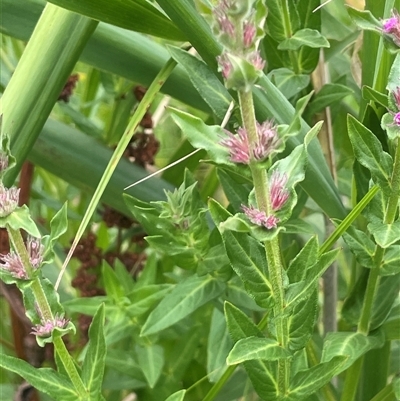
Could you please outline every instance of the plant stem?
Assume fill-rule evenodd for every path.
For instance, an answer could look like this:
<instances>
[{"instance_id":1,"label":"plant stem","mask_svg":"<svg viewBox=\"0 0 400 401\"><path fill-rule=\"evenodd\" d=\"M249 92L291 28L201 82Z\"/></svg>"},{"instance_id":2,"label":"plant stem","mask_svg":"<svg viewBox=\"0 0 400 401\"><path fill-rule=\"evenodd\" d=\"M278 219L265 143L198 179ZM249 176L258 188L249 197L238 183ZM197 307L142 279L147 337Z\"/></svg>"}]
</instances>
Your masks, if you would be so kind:
<instances>
[{"instance_id":1,"label":"plant stem","mask_svg":"<svg viewBox=\"0 0 400 401\"><path fill-rule=\"evenodd\" d=\"M282 261L279 240L277 236L272 239L264 243L265 247L270 279L275 301L274 310L274 315L277 320L276 330L277 332L277 340L282 347L287 348L288 328L287 320L284 316L284 292L283 273L284 269ZM267 214L267 216L271 214L271 210L267 174L264 168L260 169L251 154L250 168L252 173L255 195L258 208ZM256 146L258 140L252 93L252 91L238 91L238 94L243 124L248 136L250 151ZM278 379L279 391L281 395L285 394L289 384L290 365L288 360L284 359L278 361Z\"/></svg>"},{"instance_id":2,"label":"plant stem","mask_svg":"<svg viewBox=\"0 0 400 401\"><path fill-rule=\"evenodd\" d=\"M368 335L371 321L373 305L376 293L379 285L380 277L380 270L381 264L385 251L385 249L376 244L374 256L374 265L370 270L367 286L357 332ZM393 169L391 180L391 191L386 208L385 215L383 220L385 224L393 224L397 214L400 190L400 138L397 139ZM345 384L341 401L353 401L356 396L361 369L364 357L360 357L348 370L346 376Z\"/></svg>"},{"instance_id":3,"label":"plant stem","mask_svg":"<svg viewBox=\"0 0 400 401\"><path fill-rule=\"evenodd\" d=\"M229 366L220 378L213 386L203 399L203 401L212 401L220 391L232 375L236 369L237 365L231 365L233 366Z\"/></svg>"},{"instance_id":4,"label":"plant stem","mask_svg":"<svg viewBox=\"0 0 400 401\"><path fill-rule=\"evenodd\" d=\"M71 357L61 337L55 335L53 338L53 342L55 350L58 354L63 365L70 379L81 398L86 400L87 396L87 392ZM28 276L31 277L33 273L28 252L24 243L20 230L16 230L7 225L7 229L9 237L15 251L18 255ZM34 296L40 314L40 318L46 320L53 320L54 316L40 281L40 278L36 277L32 279L30 287Z\"/></svg>"}]
</instances>

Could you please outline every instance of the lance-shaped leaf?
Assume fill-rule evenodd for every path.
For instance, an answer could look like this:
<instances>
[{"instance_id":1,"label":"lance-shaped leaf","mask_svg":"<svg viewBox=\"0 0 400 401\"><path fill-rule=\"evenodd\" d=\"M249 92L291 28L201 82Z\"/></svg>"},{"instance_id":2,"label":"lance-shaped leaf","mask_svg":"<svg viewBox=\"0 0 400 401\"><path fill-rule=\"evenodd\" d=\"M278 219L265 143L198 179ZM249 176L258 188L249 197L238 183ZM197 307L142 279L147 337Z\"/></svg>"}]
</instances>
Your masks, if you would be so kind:
<instances>
[{"instance_id":1,"label":"lance-shaped leaf","mask_svg":"<svg viewBox=\"0 0 400 401\"><path fill-rule=\"evenodd\" d=\"M219 164L233 165L233 163L229 162L229 153L227 148L220 144L221 140L227 136L224 130L219 126L208 126L200 119L177 109L169 108L172 117L176 124L178 125L193 147L206 150L213 161Z\"/></svg>"},{"instance_id":2,"label":"lance-shaped leaf","mask_svg":"<svg viewBox=\"0 0 400 401\"><path fill-rule=\"evenodd\" d=\"M227 366L226 363L226 359L232 347L232 341L228 331L227 325L223 315L216 307L212 313L211 324L207 345L207 369L208 377L211 382L217 382L223 374Z\"/></svg>"},{"instance_id":3,"label":"lance-shaped leaf","mask_svg":"<svg viewBox=\"0 0 400 401\"><path fill-rule=\"evenodd\" d=\"M330 45L327 39L317 30L313 29L306 28L296 32L291 37L284 40L278 45L278 50L297 50L304 46L314 48L329 48Z\"/></svg>"},{"instance_id":4,"label":"lance-shaped leaf","mask_svg":"<svg viewBox=\"0 0 400 401\"><path fill-rule=\"evenodd\" d=\"M247 234L238 232L224 231L222 234L227 254L233 269L243 282L250 296L253 297L258 305L266 308L270 306L272 301L272 292L271 285L267 276L267 262L264 247L256 240Z\"/></svg>"},{"instance_id":5,"label":"lance-shaped leaf","mask_svg":"<svg viewBox=\"0 0 400 401\"><path fill-rule=\"evenodd\" d=\"M288 401L300 401L305 399L309 396L313 394L327 383L336 375L342 371L346 361L348 358L345 356L336 356L327 362L321 363L309 369L299 372L291 379L290 386L288 390L289 395L284 399Z\"/></svg>"},{"instance_id":6,"label":"lance-shaped leaf","mask_svg":"<svg viewBox=\"0 0 400 401\"><path fill-rule=\"evenodd\" d=\"M249 337L237 341L227 358L227 364L232 365L252 360L259 360L274 361L280 359L290 358L293 355L288 351L281 347L277 341L269 338Z\"/></svg>"},{"instance_id":7,"label":"lance-shaped leaf","mask_svg":"<svg viewBox=\"0 0 400 401\"><path fill-rule=\"evenodd\" d=\"M365 336L364 334L351 332L331 332L326 335L324 342L321 360L321 362L327 362L338 356L343 356L347 357L346 362L341 367L341 372L353 364L353 362L368 351L372 349L381 347L384 343L385 339L382 333L374 336Z\"/></svg>"},{"instance_id":8,"label":"lance-shaped leaf","mask_svg":"<svg viewBox=\"0 0 400 401\"><path fill-rule=\"evenodd\" d=\"M277 364L275 361L255 360L243 362L243 364L257 393L264 398L274 400L278 393L277 372ZM228 302L225 302L225 314L230 335L235 342L248 337L257 337L261 339L265 338L261 331L243 312Z\"/></svg>"},{"instance_id":9,"label":"lance-shaped leaf","mask_svg":"<svg viewBox=\"0 0 400 401\"><path fill-rule=\"evenodd\" d=\"M204 100L210 107L219 120L222 121L233 99L225 87L216 76L212 70L201 60L187 52L177 47L168 46L168 49L172 57L186 70L189 77L194 86Z\"/></svg>"},{"instance_id":10,"label":"lance-shaped leaf","mask_svg":"<svg viewBox=\"0 0 400 401\"><path fill-rule=\"evenodd\" d=\"M380 270L380 275L384 276L387 275L394 275L400 273L400 245L392 245L386 250Z\"/></svg>"},{"instance_id":11,"label":"lance-shaped leaf","mask_svg":"<svg viewBox=\"0 0 400 401\"><path fill-rule=\"evenodd\" d=\"M400 240L400 221L396 221L395 223L391 224L385 224L381 222L377 221L368 224L368 229L372 234L377 244L383 248L386 248Z\"/></svg>"},{"instance_id":12,"label":"lance-shaped leaf","mask_svg":"<svg viewBox=\"0 0 400 401\"><path fill-rule=\"evenodd\" d=\"M0 227L5 227L8 225L15 230L23 229L28 233L35 237L40 238L41 236L40 232L37 227L31 216L29 209L26 205L16 208L10 215L4 217L0 217Z\"/></svg>"},{"instance_id":13,"label":"lance-shaped leaf","mask_svg":"<svg viewBox=\"0 0 400 401\"><path fill-rule=\"evenodd\" d=\"M374 266L373 257L375 250L375 244L368 236L365 232L356 229L350 226L345 234L344 232L343 238L350 249L352 253L353 252L361 266L369 268Z\"/></svg>"},{"instance_id":14,"label":"lance-shaped leaf","mask_svg":"<svg viewBox=\"0 0 400 401\"><path fill-rule=\"evenodd\" d=\"M141 331L141 335L144 336L156 333L172 325L181 320L196 310L209 301L219 296L224 291L225 285L210 276L205 276L199 277L195 275L180 282L176 286L160 303L152 312L149 316Z\"/></svg>"},{"instance_id":15,"label":"lance-shaped leaf","mask_svg":"<svg viewBox=\"0 0 400 401\"><path fill-rule=\"evenodd\" d=\"M288 311L290 307L294 307L297 303L313 294L312 290L316 282L322 275L326 270L334 261L341 249L336 249L325 253L321 256L316 264L307 270L306 275L303 281L293 284L289 285L286 295L286 307Z\"/></svg>"},{"instance_id":16,"label":"lance-shaped leaf","mask_svg":"<svg viewBox=\"0 0 400 401\"><path fill-rule=\"evenodd\" d=\"M103 303L97 311L89 328L89 343L82 366L82 379L90 395L90 401L95 401L99 399L101 392L104 370L106 354L106 347L104 334L104 330L105 308Z\"/></svg>"},{"instance_id":17,"label":"lance-shaped leaf","mask_svg":"<svg viewBox=\"0 0 400 401\"><path fill-rule=\"evenodd\" d=\"M288 318L289 337L287 346L290 351L295 351L301 349L306 345L312 334L318 316L317 312L318 308L318 302L317 291L314 291L313 295L298 304Z\"/></svg>"},{"instance_id":18,"label":"lance-shaped leaf","mask_svg":"<svg viewBox=\"0 0 400 401\"><path fill-rule=\"evenodd\" d=\"M164 348L157 344L147 344L144 346L136 345L135 348L139 365L147 381L150 388L154 388L157 382L160 377L164 363Z\"/></svg>"},{"instance_id":19,"label":"lance-shaped leaf","mask_svg":"<svg viewBox=\"0 0 400 401\"><path fill-rule=\"evenodd\" d=\"M186 390L179 390L167 398L165 401L183 401L185 396Z\"/></svg>"},{"instance_id":20,"label":"lance-shaped leaf","mask_svg":"<svg viewBox=\"0 0 400 401\"><path fill-rule=\"evenodd\" d=\"M0 365L1 367L17 374L22 377L35 388L49 395L55 399L69 401L75 401L81 399L74 389L71 383L65 378L52 369L46 368L36 369L28 363L20 359L3 354L0 357Z\"/></svg>"},{"instance_id":21,"label":"lance-shaped leaf","mask_svg":"<svg viewBox=\"0 0 400 401\"><path fill-rule=\"evenodd\" d=\"M352 116L348 114L348 121L347 119L349 137L353 147L355 155L359 163L370 170L371 174L384 191L390 185L390 178L392 171L392 157L387 153L383 151L381 143L372 132Z\"/></svg>"}]
</instances>

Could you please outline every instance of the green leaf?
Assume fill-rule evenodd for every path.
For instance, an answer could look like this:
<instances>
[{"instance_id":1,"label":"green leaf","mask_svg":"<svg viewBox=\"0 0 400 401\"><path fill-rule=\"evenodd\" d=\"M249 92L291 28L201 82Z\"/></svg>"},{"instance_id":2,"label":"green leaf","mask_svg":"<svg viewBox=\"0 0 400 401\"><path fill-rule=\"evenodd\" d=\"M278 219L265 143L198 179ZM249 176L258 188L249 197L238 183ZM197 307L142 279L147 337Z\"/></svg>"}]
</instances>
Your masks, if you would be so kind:
<instances>
[{"instance_id":1,"label":"green leaf","mask_svg":"<svg viewBox=\"0 0 400 401\"><path fill-rule=\"evenodd\" d=\"M275 399L278 392L277 373L277 367L276 362L259 360L245 361L243 364L255 389L259 395L266 399ZM228 302L225 302L225 314L229 331L232 339L236 342L247 337L257 337L263 340L264 336L258 327L240 310Z\"/></svg>"},{"instance_id":2,"label":"green leaf","mask_svg":"<svg viewBox=\"0 0 400 401\"><path fill-rule=\"evenodd\" d=\"M325 84L321 89L315 96L309 106L307 111L307 115L313 115L319 112L325 108L333 105L341 100L347 96L351 95L355 92L352 89L346 86L338 84Z\"/></svg>"},{"instance_id":3,"label":"green leaf","mask_svg":"<svg viewBox=\"0 0 400 401\"><path fill-rule=\"evenodd\" d=\"M361 29L366 30L370 30L378 32L381 32L382 26L381 22L373 16L369 10L363 11L350 7L347 8L349 14L352 19Z\"/></svg>"},{"instance_id":4,"label":"green leaf","mask_svg":"<svg viewBox=\"0 0 400 401\"><path fill-rule=\"evenodd\" d=\"M219 164L233 165L233 163L229 162L229 153L227 148L220 144L221 140L226 137L225 131L219 126L208 126L200 119L177 109L169 108L172 117L176 124L178 125L193 147L203 149L207 151L210 158L215 162Z\"/></svg>"},{"instance_id":5,"label":"green leaf","mask_svg":"<svg viewBox=\"0 0 400 401\"><path fill-rule=\"evenodd\" d=\"M280 91L284 94L286 98L290 99L296 95L308 86L310 79L309 75L303 74L295 74L292 70L285 68L279 68L273 70L268 73L268 77Z\"/></svg>"},{"instance_id":6,"label":"green leaf","mask_svg":"<svg viewBox=\"0 0 400 401\"><path fill-rule=\"evenodd\" d=\"M176 285L172 292L167 295L150 315L141 330L141 336L145 336L156 333L172 325L181 320L209 301L217 297L224 291L225 285L209 276L205 276L199 277L195 275L182 281Z\"/></svg>"},{"instance_id":7,"label":"green leaf","mask_svg":"<svg viewBox=\"0 0 400 401\"><path fill-rule=\"evenodd\" d=\"M393 112L389 112L391 113L387 113L382 117L381 124L382 129L386 131L388 139L392 141L393 141L400 137L400 128L394 121L394 116Z\"/></svg>"},{"instance_id":8,"label":"green leaf","mask_svg":"<svg viewBox=\"0 0 400 401\"><path fill-rule=\"evenodd\" d=\"M369 231L372 233L377 244L383 248L387 248L391 245L400 240L400 220L392 224L386 224L381 222L375 221L377 222L372 222L367 226Z\"/></svg>"},{"instance_id":9,"label":"green leaf","mask_svg":"<svg viewBox=\"0 0 400 401\"><path fill-rule=\"evenodd\" d=\"M103 379L106 354L106 346L104 334L105 308L103 303L96 313L89 328L89 343L82 366L82 379L90 394L90 401L97 401L101 394L102 383Z\"/></svg>"},{"instance_id":10,"label":"green leaf","mask_svg":"<svg viewBox=\"0 0 400 401\"><path fill-rule=\"evenodd\" d=\"M45 250L43 258L47 263L51 262L54 257L54 253L53 248L59 237L63 235L67 230L68 225L67 212L67 203L64 203L61 209L55 215L50 222L50 235L43 237L42 241L45 245Z\"/></svg>"},{"instance_id":11,"label":"green leaf","mask_svg":"<svg viewBox=\"0 0 400 401\"><path fill-rule=\"evenodd\" d=\"M294 284L290 284L286 293L286 309L288 310L302 300L308 297L314 293L309 290L313 288L316 282L333 262L334 262L337 256L341 249L336 249L325 253L321 256L316 264L307 270L303 281Z\"/></svg>"},{"instance_id":12,"label":"green leaf","mask_svg":"<svg viewBox=\"0 0 400 401\"><path fill-rule=\"evenodd\" d=\"M390 155L383 151L381 143L379 141L372 132L351 115L349 115L347 120L349 137L353 147L355 155L360 164L369 169L372 175L383 190L389 186L390 178L392 170L392 159Z\"/></svg>"},{"instance_id":13,"label":"green leaf","mask_svg":"<svg viewBox=\"0 0 400 401\"><path fill-rule=\"evenodd\" d=\"M287 272L289 280L291 284L301 281L304 281L308 269L316 264L318 259L318 251L319 247L318 243L318 239L316 236L312 236L307 242L304 246L296 256L290 263Z\"/></svg>"},{"instance_id":14,"label":"green leaf","mask_svg":"<svg viewBox=\"0 0 400 401\"><path fill-rule=\"evenodd\" d=\"M267 263L264 247L256 240L246 234L228 231L222 233L227 254L233 269L243 282L248 293L256 302L260 306L266 308L272 305L272 290L271 285L267 277L268 272Z\"/></svg>"},{"instance_id":15,"label":"green leaf","mask_svg":"<svg viewBox=\"0 0 400 401\"><path fill-rule=\"evenodd\" d=\"M398 78L400 75L400 54L397 54L397 55L391 67L390 74L389 72L388 82L386 88L389 92L394 92L398 89L399 85Z\"/></svg>"},{"instance_id":16,"label":"green leaf","mask_svg":"<svg viewBox=\"0 0 400 401\"><path fill-rule=\"evenodd\" d=\"M318 317L318 295L316 290L314 294L298 304L288 318L289 334L289 338L287 346L289 350L293 352L302 348L305 346L312 335L314 327Z\"/></svg>"},{"instance_id":17,"label":"green leaf","mask_svg":"<svg viewBox=\"0 0 400 401\"><path fill-rule=\"evenodd\" d=\"M370 87L366 85L365 84L362 88L362 95L365 100L371 101L376 103L377 104L386 108L388 107L388 98L386 94L383 94Z\"/></svg>"},{"instance_id":18,"label":"green leaf","mask_svg":"<svg viewBox=\"0 0 400 401\"><path fill-rule=\"evenodd\" d=\"M150 3L144 0L130 0L126 1L120 0L113 1L112 3L106 0L99 0L95 2L88 0L51 0L50 2L59 6L67 9L76 13L85 15L93 19L101 21L124 28L171 40L185 40L184 35L177 29L175 25Z\"/></svg>"},{"instance_id":19,"label":"green leaf","mask_svg":"<svg viewBox=\"0 0 400 401\"><path fill-rule=\"evenodd\" d=\"M227 366L226 363L226 359L233 345L228 330L226 322L222 313L215 307L211 319L211 325L207 345L207 371L209 380L215 383L221 378Z\"/></svg>"},{"instance_id":20,"label":"green leaf","mask_svg":"<svg viewBox=\"0 0 400 401\"><path fill-rule=\"evenodd\" d=\"M368 268L374 267L373 257L375 252L375 245L374 243L365 232L358 230L353 227L349 227L346 233L344 233L343 238L350 249L352 253L353 252L361 266Z\"/></svg>"},{"instance_id":21,"label":"green leaf","mask_svg":"<svg viewBox=\"0 0 400 401\"><path fill-rule=\"evenodd\" d=\"M8 225L15 230L23 229L24 230L31 235L37 238L42 237L35 223L31 217L29 209L26 205L24 205L16 208L10 215L4 217L0 217L0 227L5 227Z\"/></svg>"},{"instance_id":22,"label":"green leaf","mask_svg":"<svg viewBox=\"0 0 400 401\"><path fill-rule=\"evenodd\" d=\"M313 394L331 380L336 375L343 370L343 366L348 358L344 356L335 356L330 361L319 364L309 369L297 373L291 380L290 386L288 390L289 396L284 400L293 401L302 400Z\"/></svg>"},{"instance_id":23,"label":"green leaf","mask_svg":"<svg viewBox=\"0 0 400 401\"><path fill-rule=\"evenodd\" d=\"M116 303L120 302L122 298L126 295L122 284L119 280L115 272L111 266L103 259L102 268L102 277L107 296L111 299Z\"/></svg>"},{"instance_id":24,"label":"green leaf","mask_svg":"<svg viewBox=\"0 0 400 401\"><path fill-rule=\"evenodd\" d=\"M278 50L287 50L294 51L299 49L304 46L315 48L329 48L330 45L327 39L317 30L313 29L306 28L296 32L289 38L282 41L278 46Z\"/></svg>"},{"instance_id":25,"label":"green leaf","mask_svg":"<svg viewBox=\"0 0 400 401\"><path fill-rule=\"evenodd\" d=\"M167 398L165 401L183 401L184 399L185 393L186 395L186 390L179 390Z\"/></svg>"},{"instance_id":26,"label":"green leaf","mask_svg":"<svg viewBox=\"0 0 400 401\"><path fill-rule=\"evenodd\" d=\"M23 378L34 387L40 391L49 395L55 399L69 401L75 401L81 399L75 391L71 383L67 379L56 372L52 369L46 368L37 369L33 367L28 363L20 359L3 354L0 357L0 365L1 367L17 374Z\"/></svg>"},{"instance_id":27,"label":"green leaf","mask_svg":"<svg viewBox=\"0 0 400 401\"><path fill-rule=\"evenodd\" d=\"M216 76L212 70L205 63L189 53L177 47L167 46L171 55L178 63L184 67L194 87L196 88L200 95L213 111L219 120L223 120L228 109L233 99L225 87Z\"/></svg>"},{"instance_id":28,"label":"green leaf","mask_svg":"<svg viewBox=\"0 0 400 401\"><path fill-rule=\"evenodd\" d=\"M233 365L252 360L261 360L274 361L280 359L290 358L293 355L288 351L281 347L277 341L269 338L252 337L248 337L237 341L227 358L228 365Z\"/></svg>"},{"instance_id":29,"label":"green leaf","mask_svg":"<svg viewBox=\"0 0 400 401\"><path fill-rule=\"evenodd\" d=\"M400 340L400 304L398 304L392 308L388 317L385 322L382 326L381 328L385 335L385 337L386 341L399 340Z\"/></svg>"},{"instance_id":30,"label":"green leaf","mask_svg":"<svg viewBox=\"0 0 400 401\"><path fill-rule=\"evenodd\" d=\"M400 245L391 245L386 251L384 255L380 270L380 275L384 276L387 275L394 275L400 273Z\"/></svg>"},{"instance_id":31,"label":"green leaf","mask_svg":"<svg viewBox=\"0 0 400 401\"><path fill-rule=\"evenodd\" d=\"M94 315L102 303L106 303L108 300L106 296L96 296L94 297L74 298L64 302L63 304L66 310L70 313L78 313L85 314L90 316L94 316Z\"/></svg>"},{"instance_id":32,"label":"green leaf","mask_svg":"<svg viewBox=\"0 0 400 401\"><path fill-rule=\"evenodd\" d=\"M127 314L131 317L139 316L146 312L154 306L154 304L163 298L171 291L174 286L170 284L156 284L152 285L145 285L135 289L130 293L127 296L131 303L132 304L126 307Z\"/></svg>"},{"instance_id":33,"label":"green leaf","mask_svg":"<svg viewBox=\"0 0 400 401\"><path fill-rule=\"evenodd\" d=\"M161 375L164 364L164 351L163 347L157 344L147 344L144 346L136 345L135 348L139 365L147 381L150 388L154 388L157 382Z\"/></svg>"},{"instance_id":34,"label":"green leaf","mask_svg":"<svg viewBox=\"0 0 400 401\"><path fill-rule=\"evenodd\" d=\"M345 370L352 365L354 361L371 349L378 348L382 346L384 342L384 336L366 336L360 333L348 332L329 332L326 336L324 340L321 362L327 362L338 356L343 356L347 357L345 362L341 367L341 371Z\"/></svg>"}]
</instances>

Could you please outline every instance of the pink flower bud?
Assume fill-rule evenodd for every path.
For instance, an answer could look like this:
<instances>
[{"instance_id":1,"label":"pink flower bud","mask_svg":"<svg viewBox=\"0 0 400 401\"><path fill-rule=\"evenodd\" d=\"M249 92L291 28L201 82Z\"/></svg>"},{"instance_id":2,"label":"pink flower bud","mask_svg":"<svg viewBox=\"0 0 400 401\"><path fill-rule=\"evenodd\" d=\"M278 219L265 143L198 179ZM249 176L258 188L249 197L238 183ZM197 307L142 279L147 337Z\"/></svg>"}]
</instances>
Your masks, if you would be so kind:
<instances>
[{"instance_id":1,"label":"pink flower bud","mask_svg":"<svg viewBox=\"0 0 400 401\"><path fill-rule=\"evenodd\" d=\"M22 262L19 256L15 252L11 252L5 255L0 255L0 262L1 260L0 269L7 271L15 278L23 280L27 280L28 276L25 270Z\"/></svg>"},{"instance_id":2,"label":"pink flower bud","mask_svg":"<svg viewBox=\"0 0 400 401\"><path fill-rule=\"evenodd\" d=\"M227 130L228 138L221 141L221 145L227 147L230 153L230 160L235 163L249 164L250 160L250 155L248 138L246 130L242 128L238 128L237 135L234 135Z\"/></svg>"},{"instance_id":3,"label":"pink flower bud","mask_svg":"<svg viewBox=\"0 0 400 401\"><path fill-rule=\"evenodd\" d=\"M266 227L264 228L271 229L276 228L279 221L277 217L273 215L267 216L266 213L252 206L248 207L244 205L241 206L245 214L252 223L256 225Z\"/></svg>"},{"instance_id":4,"label":"pink flower bud","mask_svg":"<svg viewBox=\"0 0 400 401\"><path fill-rule=\"evenodd\" d=\"M220 70L224 79L228 79L230 77L233 67L229 59L226 55L225 53L220 56L217 57L217 61L219 65L219 72Z\"/></svg>"},{"instance_id":5,"label":"pink flower bud","mask_svg":"<svg viewBox=\"0 0 400 401\"><path fill-rule=\"evenodd\" d=\"M33 236L28 236L27 243L26 245L30 260L31 266L35 269L39 268L41 266L43 259L43 246L39 238L31 237Z\"/></svg>"},{"instance_id":6,"label":"pink flower bud","mask_svg":"<svg viewBox=\"0 0 400 401\"><path fill-rule=\"evenodd\" d=\"M289 191L284 187L287 183L288 179L286 174L281 174L278 170L274 170L271 176L270 183L270 199L272 210L276 211L282 208L287 201L289 197Z\"/></svg>"},{"instance_id":7,"label":"pink flower bud","mask_svg":"<svg viewBox=\"0 0 400 401\"><path fill-rule=\"evenodd\" d=\"M66 319L62 316L55 315L54 319L42 319L40 324L36 324L32 329L31 335L32 334L33 334L40 337L46 337L50 336L52 332L55 328L59 328L61 329L65 328L68 324L70 319Z\"/></svg>"},{"instance_id":8,"label":"pink flower bud","mask_svg":"<svg viewBox=\"0 0 400 401\"><path fill-rule=\"evenodd\" d=\"M244 25L243 34L243 43L245 48L250 48L253 43L255 38L256 32L256 27L252 24L248 22L247 21Z\"/></svg>"},{"instance_id":9,"label":"pink flower bud","mask_svg":"<svg viewBox=\"0 0 400 401\"><path fill-rule=\"evenodd\" d=\"M4 187L3 184L0 184L0 217L5 217L12 213L18 206L19 196L20 189L15 187L7 188Z\"/></svg>"},{"instance_id":10,"label":"pink flower bud","mask_svg":"<svg viewBox=\"0 0 400 401\"><path fill-rule=\"evenodd\" d=\"M382 30L384 33L391 36L393 41L396 45L400 47L400 17L399 13L395 10L393 10L392 13L392 17L387 19L383 21Z\"/></svg>"}]
</instances>

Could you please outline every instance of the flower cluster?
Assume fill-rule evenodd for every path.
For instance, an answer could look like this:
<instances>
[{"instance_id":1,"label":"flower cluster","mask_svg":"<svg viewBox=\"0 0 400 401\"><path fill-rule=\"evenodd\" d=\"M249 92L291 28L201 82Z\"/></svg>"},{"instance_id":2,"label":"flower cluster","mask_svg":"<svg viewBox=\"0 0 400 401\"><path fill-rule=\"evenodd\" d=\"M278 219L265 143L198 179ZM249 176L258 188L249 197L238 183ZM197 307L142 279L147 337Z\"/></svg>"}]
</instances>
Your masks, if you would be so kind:
<instances>
[{"instance_id":1,"label":"flower cluster","mask_svg":"<svg viewBox=\"0 0 400 401\"><path fill-rule=\"evenodd\" d=\"M289 197L289 192L285 186L287 184L288 178L286 174L282 174L276 170L272 174L270 180L269 196L272 210L275 212L281 209L287 201ZM252 206L248 207L242 204L242 209L249 220L254 224L270 229L276 228L279 222L279 218L273 214L267 216L266 212L260 210Z\"/></svg>"},{"instance_id":2,"label":"flower cluster","mask_svg":"<svg viewBox=\"0 0 400 401\"><path fill-rule=\"evenodd\" d=\"M37 336L42 337L46 337L50 336L54 329L57 328L64 329L68 324L70 320L69 319L65 319L64 316L60 315L60 316L56 314L53 319L41 319L41 320L40 324L36 324L32 329L31 333Z\"/></svg>"},{"instance_id":3,"label":"flower cluster","mask_svg":"<svg viewBox=\"0 0 400 401\"><path fill-rule=\"evenodd\" d=\"M396 106L398 111L396 113L395 112L393 117L394 123L394 124L400 127L400 87L397 87L396 91L393 92L393 95Z\"/></svg>"},{"instance_id":4,"label":"flower cluster","mask_svg":"<svg viewBox=\"0 0 400 401\"><path fill-rule=\"evenodd\" d=\"M12 251L5 255L0 255L0 269L7 271L10 273L12 277L23 280L26 280L30 278L25 268L19 255ZM43 259L43 246L39 238L28 236L26 247L28 252L30 264L33 269L36 270L41 266Z\"/></svg>"},{"instance_id":5,"label":"flower cluster","mask_svg":"<svg viewBox=\"0 0 400 401\"><path fill-rule=\"evenodd\" d=\"M249 90L251 87L262 74L265 62L261 57L257 47L258 43L264 34L262 28L266 15L266 9L261 3L257 6L261 9L256 12L253 8L255 0L244 0L240 1L228 0L220 0L217 6L213 9L214 19L213 25L214 31L225 48L223 53L217 59L221 73L225 79L228 88Z\"/></svg>"},{"instance_id":6,"label":"flower cluster","mask_svg":"<svg viewBox=\"0 0 400 401\"><path fill-rule=\"evenodd\" d=\"M386 35L389 35L395 44L400 47L400 15L396 10L392 10L392 17L389 18L383 21L382 30Z\"/></svg>"},{"instance_id":7,"label":"flower cluster","mask_svg":"<svg viewBox=\"0 0 400 401\"><path fill-rule=\"evenodd\" d=\"M257 137L257 141L251 149L247 132L244 128L239 128L236 135L234 135L226 130L228 137L219 142L228 149L230 154L230 160L235 163L249 164L251 160L262 161L268 157L276 148L280 141L276 128L271 121L266 121L261 124L257 123L256 127Z\"/></svg>"},{"instance_id":8,"label":"flower cluster","mask_svg":"<svg viewBox=\"0 0 400 401\"><path fill-rule=\"evenodd\" d=\"M8 158L6 154L4 152L0 151L0 172L1 172L5 171L8 167L9 163L8 162Z\"/></svg>"},{"instance_id":9,"label":"flower cluster","mask_svg":"<svg viewBox=\"0 0 400 401\"><path fill-rule=\"evenodd\" d=\"M19 196L20 189L15 187L5 188L1 182L0 184L0 217L5 217L12 213L18 206Z\"/></svg>"}]
</instances>

